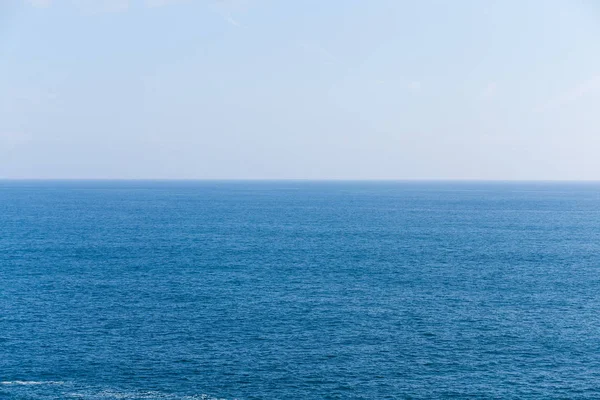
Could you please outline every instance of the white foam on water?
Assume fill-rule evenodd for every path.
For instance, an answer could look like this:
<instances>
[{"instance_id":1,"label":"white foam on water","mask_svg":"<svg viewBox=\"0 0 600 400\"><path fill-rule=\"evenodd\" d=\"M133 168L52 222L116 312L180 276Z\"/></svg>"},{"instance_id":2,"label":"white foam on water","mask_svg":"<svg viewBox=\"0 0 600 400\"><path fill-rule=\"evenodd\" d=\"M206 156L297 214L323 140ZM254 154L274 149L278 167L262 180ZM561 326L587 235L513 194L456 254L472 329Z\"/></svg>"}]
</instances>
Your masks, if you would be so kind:
<instances>
[{"instance_id":1,"label":"white foam on water","mask_svg":"<svg viewBox=\"0 0 600 400\"><path fill-rule=\"evenodd\" d=\"M26 381L16 380L14 381L4 381L0 382L0 384L5 385L62 385L66 382L60 381Z\"/></svg>"},{"instance_id":2,"label":"white foam on water","mask_svg":"<svg viewBox=\"0 0 600 400\"><path fill-rule=\"evenodd\" d=\"M127 391L112 389L100 388L98 387L94 388L74 387L71 382L68 387L70 390L62 394L64 399L72 398L73 399L100 400L226 400L226 399L205 394L191 395L184 395L172 394L156 391ZM14 386L14 390L19 390L16 386L34 386L29 390L42 391L44 385L65 385L65 381L36 381L14 380L12 381L0 381L0 385L9 386Z\"/></svg>"},{"instance_id":3,"label":"white foam on water","mask_svg":"<svg viewBox=\"0 0 600 400\"><path fill-rule=\"evenodd\" d=\"M100 400L164 400L225 400L227 399L212 396L207 394L191 395L183 395L169 394L156 391L121 391L108 389L98 391L74 392L66 393L67 398L80 398Z\"/></svg>"}]
</instances>

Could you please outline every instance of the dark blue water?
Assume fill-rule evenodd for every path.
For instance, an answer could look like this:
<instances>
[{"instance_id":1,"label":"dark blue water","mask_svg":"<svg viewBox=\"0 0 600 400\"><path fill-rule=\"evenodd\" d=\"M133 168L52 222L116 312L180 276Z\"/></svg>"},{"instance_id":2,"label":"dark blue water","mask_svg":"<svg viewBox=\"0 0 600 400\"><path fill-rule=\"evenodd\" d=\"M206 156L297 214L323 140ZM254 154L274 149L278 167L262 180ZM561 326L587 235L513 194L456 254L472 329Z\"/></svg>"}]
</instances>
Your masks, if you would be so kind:
<instances>
[{"instance_id":1,"label":"dark blue water","mask_svg":"<svg viewBox=\"0 0 600 400\"><path fill-rule=\"evenodd\" d=\"M110 182L1 182L0 191L0 399L227 399L536 398L600 398L600 184L502 183Z\"/></svg>"}]
</instances>

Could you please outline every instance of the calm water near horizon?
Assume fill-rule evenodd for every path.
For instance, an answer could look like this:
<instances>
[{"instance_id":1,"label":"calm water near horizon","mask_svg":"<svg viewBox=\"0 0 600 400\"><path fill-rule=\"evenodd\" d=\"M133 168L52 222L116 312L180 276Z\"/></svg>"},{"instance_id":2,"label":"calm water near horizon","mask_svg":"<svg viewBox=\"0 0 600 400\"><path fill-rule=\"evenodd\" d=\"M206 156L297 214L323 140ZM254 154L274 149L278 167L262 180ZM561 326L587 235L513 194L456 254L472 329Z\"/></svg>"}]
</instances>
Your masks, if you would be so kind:
<instances>
[{"instance_id":1,"label":"calm water near horizon","mask_svg":"<svg viewBox=\"0 0 600 400\"><path fill-rule=\"evenodd\" d=\"M0 181L0 398L13 399L415 399L445 398L600 399L600 183L372 182L302 182Z\"/></svg>"}]
</instances>

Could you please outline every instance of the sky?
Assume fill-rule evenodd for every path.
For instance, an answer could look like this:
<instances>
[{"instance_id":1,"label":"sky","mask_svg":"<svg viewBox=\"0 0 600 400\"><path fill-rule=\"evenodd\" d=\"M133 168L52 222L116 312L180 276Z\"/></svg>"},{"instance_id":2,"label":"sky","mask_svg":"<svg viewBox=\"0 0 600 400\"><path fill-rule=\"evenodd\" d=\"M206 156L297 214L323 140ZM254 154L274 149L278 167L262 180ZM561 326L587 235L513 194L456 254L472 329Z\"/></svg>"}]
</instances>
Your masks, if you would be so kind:
<instances>
[{"instance_id":1,"label":"sky","mask_svg":"<svg viewBox=\"0 0 600 400\"><path fill-rule=\"evenodd\" d=\"M0 0L0 179L467 179L490 180L600 180L600 2L593 0L328 0Z\"/></svg>"}]
</instances>

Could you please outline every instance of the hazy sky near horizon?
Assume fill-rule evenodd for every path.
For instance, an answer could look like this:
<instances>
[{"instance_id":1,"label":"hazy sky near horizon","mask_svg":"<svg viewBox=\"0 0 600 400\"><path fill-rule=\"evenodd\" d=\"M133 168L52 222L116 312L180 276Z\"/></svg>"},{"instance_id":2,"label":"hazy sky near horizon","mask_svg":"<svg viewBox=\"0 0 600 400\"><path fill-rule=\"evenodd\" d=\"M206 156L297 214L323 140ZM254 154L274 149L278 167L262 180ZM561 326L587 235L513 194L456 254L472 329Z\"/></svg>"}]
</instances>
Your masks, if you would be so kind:
<instances>
[{"instance_id":1,"label":"hazy sky near horizon","mask_svg":"<svg viewBox=\"0 0 600 400\"><path fill-rule=\"evenodd\" d=\"M0 178L45 178L422 179L600 179L600 3L592 0L427 0L411 1L389 0L220 0L3 0L0 4Z\"/></svg>"}]
</instances>

